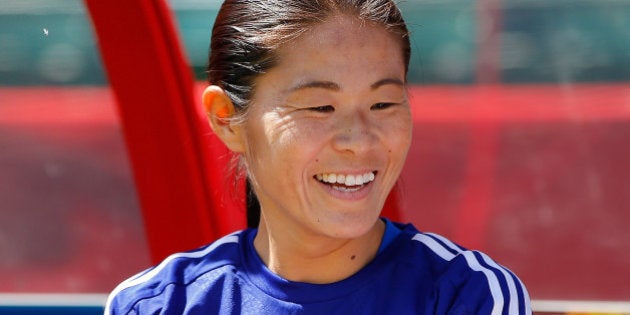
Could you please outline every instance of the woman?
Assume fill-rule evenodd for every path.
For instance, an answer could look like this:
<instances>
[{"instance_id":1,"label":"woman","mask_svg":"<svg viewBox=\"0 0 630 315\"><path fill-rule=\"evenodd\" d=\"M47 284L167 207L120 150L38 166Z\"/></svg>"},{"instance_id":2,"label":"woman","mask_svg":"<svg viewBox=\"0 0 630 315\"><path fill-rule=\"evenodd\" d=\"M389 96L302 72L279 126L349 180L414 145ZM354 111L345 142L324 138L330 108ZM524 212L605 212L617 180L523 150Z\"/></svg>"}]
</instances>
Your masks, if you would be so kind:
<instances>
[{"instance_id":1,"label":"woman","mask_svg":"<svg viewBox=\"0 0 630 315\"><path fill-rule=\"evenodd\" d=\"M482 253L467 251L437 235L420 233L413 226L394 223L379 217L387 196L400 175L411 140L411 116L406 94L406 76L410 53L407 27L394 3L387 0L227 0L222 6L213 30L208 72L211 85L204 92L203 99L213 131L235 153L260 204L259 228L237 232L201 249L171 256L158 266L124 282L109 297L106 314L275 314L296 313L313 314L530 314L528 294L518 278Z\"/></svg>"}]
</instances>

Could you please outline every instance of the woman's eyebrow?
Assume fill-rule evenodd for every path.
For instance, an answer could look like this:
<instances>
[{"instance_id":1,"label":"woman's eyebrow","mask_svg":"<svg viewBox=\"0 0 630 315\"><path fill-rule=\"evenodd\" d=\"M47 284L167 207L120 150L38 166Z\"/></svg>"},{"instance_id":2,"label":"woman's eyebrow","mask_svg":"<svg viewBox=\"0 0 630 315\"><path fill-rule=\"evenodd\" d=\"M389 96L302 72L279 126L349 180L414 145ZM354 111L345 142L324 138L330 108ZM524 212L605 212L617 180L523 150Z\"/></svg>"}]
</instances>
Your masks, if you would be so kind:
<instances>
[{"instance_id":1,"label":"woman's eyebrow","mask_svg":"<svg viewBox=\"0 0 630 315\"><path fill-rule=\"evenodd\" d=\"M318 88L330 90L334 91L338 91L342 88L336 83L329 81L308 81L310 82L301 83L288 89L287 91L290 92L294 92L300 90L312 88Z\"/></svg>"},{"instance_id":2,"label":"woman's eyebrow","mask_svg":"<svg viewBox=\"0 0 630 315\"><path fill-rule=\"evenodd\" d=\"M370 86L371 90L374 90L384 85L386 85L390 84L399 86L404 87L405 83L401 80L397 78L386 78L378 81L374 83Z\"/></svg>"}]
</instances>

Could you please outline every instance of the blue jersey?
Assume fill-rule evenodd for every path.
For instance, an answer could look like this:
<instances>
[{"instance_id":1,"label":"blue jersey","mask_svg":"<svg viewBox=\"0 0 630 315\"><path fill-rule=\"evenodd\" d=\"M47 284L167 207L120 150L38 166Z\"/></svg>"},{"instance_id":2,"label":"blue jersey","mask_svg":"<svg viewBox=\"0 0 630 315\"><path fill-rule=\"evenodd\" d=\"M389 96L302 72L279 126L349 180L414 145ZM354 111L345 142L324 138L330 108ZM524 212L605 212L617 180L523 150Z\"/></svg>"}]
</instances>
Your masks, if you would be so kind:
<instances>
[{"instance_id":1,"label":"blue jersey","mask_svg":"<svg viewBox=\"0 0 630 315\"><path fill-rule=\"evenodd\" d=\"M253 242L257 229L250 229L226 236L212 244L194 251L174 254L159 265L123 282L111 293L105 310L105 314L531 314L527 291L519 279L510 271L496 263L483 253L466 250L438 235L420 232L411 225L395 225L398 232L369 264L351 277L332 284L313 284L289 281L271 272L264 264L254 249Z\"/></svg>"}]
</instances>

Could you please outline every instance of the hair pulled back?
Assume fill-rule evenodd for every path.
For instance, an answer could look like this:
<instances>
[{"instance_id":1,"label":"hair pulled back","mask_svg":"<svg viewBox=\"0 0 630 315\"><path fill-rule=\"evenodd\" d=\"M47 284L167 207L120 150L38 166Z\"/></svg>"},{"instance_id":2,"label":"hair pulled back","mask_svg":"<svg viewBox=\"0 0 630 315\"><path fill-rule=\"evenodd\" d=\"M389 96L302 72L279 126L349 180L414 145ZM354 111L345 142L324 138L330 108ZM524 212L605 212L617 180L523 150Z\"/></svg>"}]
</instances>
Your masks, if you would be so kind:
<instances>
[{"instance_id":1,"label":"hair pulled back","mask_svg":"<svg viewBox=\"0 0 630 315\"><path fill-rule=\"evenodd\" d=\"M296 38L317 24L336 14L343 14L357 18L362 21L377 24L400 37L405 65L407 70L410 56L410 47L407 27L398 8L392 0L226 0L221 7L213 27L208 67L207 69L209 82L224 89L236 107L237 112L242 113L246 110L253 91L255 78L273 67L276 61L276 50L284 43Z\"/></svg>"}]
</instances>

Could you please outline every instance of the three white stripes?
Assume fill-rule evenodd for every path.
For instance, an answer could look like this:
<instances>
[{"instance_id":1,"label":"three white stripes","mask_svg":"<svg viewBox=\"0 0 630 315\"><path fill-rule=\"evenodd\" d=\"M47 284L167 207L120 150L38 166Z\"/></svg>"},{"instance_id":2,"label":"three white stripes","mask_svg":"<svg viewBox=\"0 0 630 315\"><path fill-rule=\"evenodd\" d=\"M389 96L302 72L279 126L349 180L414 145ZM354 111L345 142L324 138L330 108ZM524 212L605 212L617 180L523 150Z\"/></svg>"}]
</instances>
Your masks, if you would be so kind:
<instances>
[{"instance_id":1,"label":"three white stripes","mask_svg":"<svg viewBox=\"0 0 630 315\"><path fill-rule=\"evenodd\" d=\"M486 276L493 299L495 303L491 314L501 314L505 302L501 290L499 280L492 270L482 266L472 251L463 251L453 243L447 239L439 235L428 233L426 234L416 234L412 239L422 243L429 247L435 253L443 259L450 262L456 255L449 251L446 247L435 240L438 239L449 248L458 254L462 254L466 260L471 269L481 272ZM510 314L518 315L519 306L516 286L512 277L505 269L497 264L484 254L479 253L486 264L500 271L506 280L510 296L508 308ZM527 301L529 298L524 286L520 286L523 288L524 297ZM526 314L532 314L528 304L526 302Z\"/></svg>"}]
</instances>

